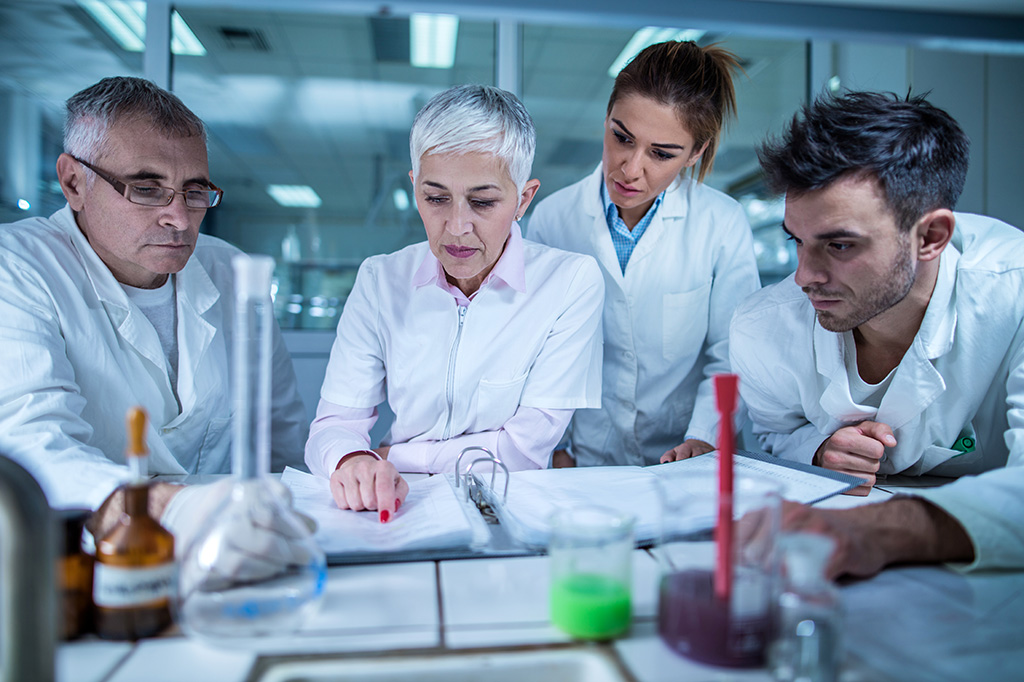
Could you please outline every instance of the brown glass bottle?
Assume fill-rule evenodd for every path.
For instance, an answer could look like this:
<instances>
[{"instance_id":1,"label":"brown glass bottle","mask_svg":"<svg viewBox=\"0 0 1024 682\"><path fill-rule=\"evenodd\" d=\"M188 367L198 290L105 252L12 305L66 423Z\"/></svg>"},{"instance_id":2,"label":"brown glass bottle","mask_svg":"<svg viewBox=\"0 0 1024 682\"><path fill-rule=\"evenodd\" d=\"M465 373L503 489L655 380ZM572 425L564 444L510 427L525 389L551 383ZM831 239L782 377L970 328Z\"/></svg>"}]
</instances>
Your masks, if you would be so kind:
<instances>
[{"instance_id":1,"label":"brown glass bottle","mask_svg":"<svg viewBox=\"0 0 1024 682\"><path fill-rule=\"evenodd\" d=\"M91 511L87 509L65 509L57 513L62 523L64 536L63 551L57 562L57 576L62 605L61 612L61 640L71 640L93 631L92 596L94 556L85 552L82 547L82 537L85 524Z\"/></svg>"},{"instance_id":2,"label":"brown glass bottle","mask_svg":"<svg viewBox=\"0 0 1024 682\"><path fill-rule=\"evenodd\" d=\"M126 455L135 475L133 481L119 489L118 494L123 495L124 512L119 521L97 544L93 589L96 633L104 639L137 639L157 634L171 624L170 599L175 582L174 541L173 535L150 516L148 508L149 484L145 480L145 464L146 452L143 435L145 431L146 415L140 408L134 408L128 415L129 446Z\"/></svg>"}]
</instances>

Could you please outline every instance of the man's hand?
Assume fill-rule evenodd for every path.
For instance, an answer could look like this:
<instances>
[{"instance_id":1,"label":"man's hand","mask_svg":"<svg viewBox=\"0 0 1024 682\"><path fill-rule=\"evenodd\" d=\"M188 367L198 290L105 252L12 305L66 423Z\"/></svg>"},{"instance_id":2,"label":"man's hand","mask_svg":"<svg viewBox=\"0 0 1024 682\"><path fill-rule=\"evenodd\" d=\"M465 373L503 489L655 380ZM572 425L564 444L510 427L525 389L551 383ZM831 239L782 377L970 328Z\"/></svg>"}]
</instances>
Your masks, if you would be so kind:
<instances>
[{"instance_id":1,"label":"man's hand","mask_svg":"<svg viewBox=\"0 0 1024 682\"><path fill-rule=\"evenodd\" d=\"M681 444L663 454L660 459L660 463L665 463L687 459L692 457L710 452L715 449L712 445L704 441L697 439L687 439Z\"/></svg>"},{"instance_id":2,"label":"man's hand","mask_svg":"<svg viewBox=\"0 0 1024 682\"><path fill-rule=\"evenodd\" d=\"M869 578L887 566L896 563L933 563L949 561L971 561L974 555L973 545L963 528L956 520L934 505L918 498L898 498L889 501L846 509L821 509L786 501L782 502L782 531L803 531L824 534L835 540L836 546L826 570L827 575L831 580L844 575Z\"/></svg>"},{"instance_id":3,"label":"man's hand","mask_svg":"<svg viewBox=\"0 0 1024 682\"><path fill-rule=\"evenodd\" d=\"M564 450L555 450L552 455L551 468L568 468L575 467L576 463L573 457L568 451L563 449Z\"/></svg>"},{"instance_id":4,"label":"man's hand","mask_svg":"<svg viewBox=\"0 0 1024 682\"><path fill-rule=\"evenodd\" d=\"M894 447L897 443L891 428L887 424L871 421L865 421L861 423L840 428L819 446L813 459L813 464L828 469L855 476L864 479L866 483L848 492L852 495L866 496L876 481L875 475L879 468L885 447Z\"/></svg>"},{"instance_id":5,"label":"man's hand","mask_svg":"<svg viewBox=\"0 0 1024 682\"><path fill-rule=\"evenodd\" d=\"M394 465L386 460L379 460L368 454L357 454L343 459L340 465L330 476L330 488L333 498L340 509L349 509L357 511L376 510L380 511L380 522L385 523L395 514L408 493L409 489L407 482L401 477Z\"/></svg>"},{"instance_id":6,"label":"man's hand","mask_svg":"<svg viewBox=\"0 0 1024 682\"><path fill-rule=\"evenodd\" d=\"M85 525L97 542L110 532L124 513L124 495L119 487L108 496L99 508L90 517ZM159 520L173 497L185 487L181 485L163 482L157 482L150 486L148 497L148 510L151 517Z\"/></svg>"},{"instance_id":7,"label":"man's hand","mask_svg":"<svg viewBox=\"0 0 1024 682\"><path fill-rule=\"evenodd\" d=\"M291 492L278 480L272 477L243 481L230 477L213 484L189 486L181 491L160 521L175 535L175 553L180 558L180 586L182 596L187 599L197 590L206 592L223 589L239 583L255 583L282 575L290 567L322 563L323 558L309 534L315 532L316 522L292 508Z\"/></svg>"}]
</instances>

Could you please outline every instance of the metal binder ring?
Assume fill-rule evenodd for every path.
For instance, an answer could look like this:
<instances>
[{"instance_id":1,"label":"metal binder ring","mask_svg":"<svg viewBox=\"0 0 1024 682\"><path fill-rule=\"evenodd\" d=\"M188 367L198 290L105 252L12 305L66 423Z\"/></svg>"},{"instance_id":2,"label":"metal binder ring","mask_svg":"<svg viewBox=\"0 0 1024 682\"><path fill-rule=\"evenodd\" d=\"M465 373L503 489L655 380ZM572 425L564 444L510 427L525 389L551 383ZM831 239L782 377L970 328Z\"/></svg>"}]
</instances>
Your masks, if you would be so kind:
<instances>
[{"instance_id":1,"label":"metal binder ring","mask_svg":"<svg viewBox=\"0 0 1024 682\"><path fill-rule=\"evenodd\" d=\"M461 470L461 463L462 459L468 452L477 451L484 452L490 460L498 461L498 458L487 448L480 446L470 446L462 450L456 461L455 471L456 481L456 488L460 488L460 481L463 476L468 474L468 470L464 474ZM472 463L469 467L472 468Z\"/></svg>"},{"instance_id":2,"label":"metal binder ring","mask_svg":"<svg viewBox=\"0 0 1024 682\"><path fill-rule=\"evenodd\" d=\"M507 499L507 493L509 482L509 472L507 466L498 458L488 452L489 457L482 457L472 461L466 471L467 483L467 489L471 484L471 480L472 470L475 465L481 462L492 462L492 474L490 483L490 487L493 492L497 468L501 467L505 474L505 483L502 498L503 504Z\"/></svg>"}]
</instances>

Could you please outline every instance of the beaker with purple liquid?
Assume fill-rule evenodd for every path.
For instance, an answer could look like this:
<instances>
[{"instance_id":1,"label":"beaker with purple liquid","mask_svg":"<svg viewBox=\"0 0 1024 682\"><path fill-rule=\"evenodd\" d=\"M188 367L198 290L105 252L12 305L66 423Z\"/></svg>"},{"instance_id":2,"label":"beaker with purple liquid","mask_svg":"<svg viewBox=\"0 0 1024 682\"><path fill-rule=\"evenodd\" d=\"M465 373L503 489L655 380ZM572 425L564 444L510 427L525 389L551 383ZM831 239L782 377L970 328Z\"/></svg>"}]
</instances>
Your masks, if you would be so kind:
<instances>
[{"instance_id":1,"label":"beaker with purple liquid","mask_svg":"<svg viewBox=\"0 0 1024 682\"><path fill-rule=\"evenodd\" d=\"M773 481L739 472L734 481L733 505L735 512L731 591L726 599L715 594L714 577L716 556L714 538L715 512L717 508L717 483L715 475L659 475L659 495L662 507L662 533L655 552L661 568L658 614L658 631L665 644L688 659L724 667L758 667L766 664L766 651L772 638L778 579L776 551L780 508L780 486Z\"/></svg>"}]
</instances>

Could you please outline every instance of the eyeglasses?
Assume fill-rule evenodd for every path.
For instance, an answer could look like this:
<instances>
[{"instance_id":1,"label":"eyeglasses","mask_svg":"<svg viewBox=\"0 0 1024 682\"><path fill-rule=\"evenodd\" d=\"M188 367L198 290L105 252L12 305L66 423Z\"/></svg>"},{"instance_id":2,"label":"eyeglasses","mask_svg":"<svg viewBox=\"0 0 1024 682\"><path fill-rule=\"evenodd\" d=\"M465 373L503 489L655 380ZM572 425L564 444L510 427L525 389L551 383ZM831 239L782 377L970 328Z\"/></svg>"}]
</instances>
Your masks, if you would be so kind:
<instances>
[{"instance_id":1,"label":"eyeglasses","mask_svg":"<svg viewBox=\"0 0 1024 682\"><path fill-rule=\"evenodd\" d=\"M149 185L127 184L117 180L82 159L72 156L72 158L91 170L102 179L108 183L128 201L135 204L153 207L161 207L170 205L177 193L184 196L186 207L194 209L208 209L219 205L223 195L223 190L210 183L210 189L190 189L181 191L166 187Z\"/></svg>"}]
</instances>

